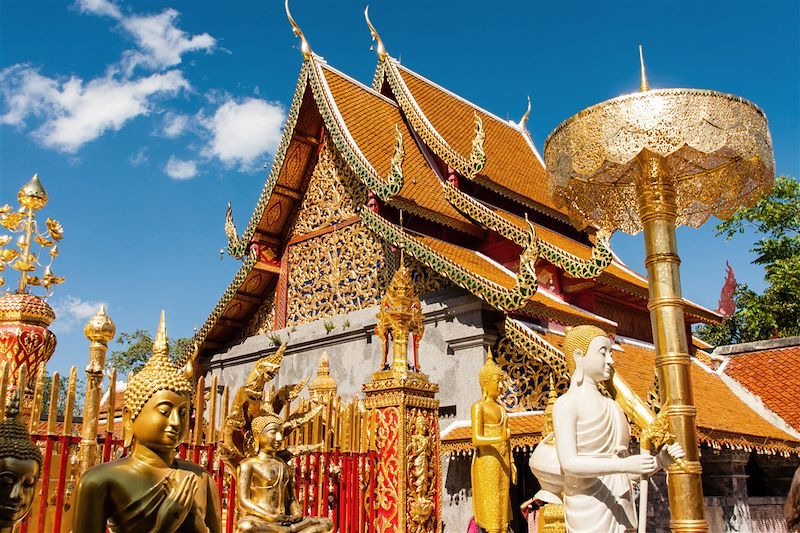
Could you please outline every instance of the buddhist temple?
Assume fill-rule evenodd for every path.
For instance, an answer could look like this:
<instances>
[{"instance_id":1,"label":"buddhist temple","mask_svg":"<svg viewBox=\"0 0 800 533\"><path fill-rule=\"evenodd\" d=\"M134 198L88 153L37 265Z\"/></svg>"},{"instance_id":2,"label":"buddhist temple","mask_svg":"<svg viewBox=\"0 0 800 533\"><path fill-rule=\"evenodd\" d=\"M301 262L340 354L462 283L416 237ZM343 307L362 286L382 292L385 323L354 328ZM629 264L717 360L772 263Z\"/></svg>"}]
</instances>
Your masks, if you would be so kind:
<instances>
[{"instance_id":1,"label":"buddhist temple","mask_svg":"<svg viewBox=\"0 0 800 533\"><path fill-rule=\"evenodd\" d=\"M246 227L238 233L230 208L225 225L229 255L242 264L195 337L201 365L231 389L242 384L255 361L289 342L278 381L288 384L314 372L324 350L325 373L343 397L356 395L380 366L382 345L374 333L380 300L401 263L409 269L424 317L424 332L419 347L419 366L439 388L442 465L442 518L449 531L465 531L470 513L470 406L481 394L476 380L488 347L511 380L502 398L511 415L512 444L522 479L512 490L516 507L537 492L536 481L527 469L527 454L542 436L553 354L559 354L565 327L591 323L616 336L616 371L657 409L659 396L654 375L655 354L647 305L648 281L614 255L607 235L594 229L576 230L550 196L545 165L527 130L528 112L517 122L502 119L447 90L398 61L370 23L376 51L374 77L369 85L355 80L316 55L297 26L294 33L302 40L297 83L278 149ZM691 371L701 446L705 494L711 528L733 517L766 531L781 515L781 505L800 451L797 419L783 413L785 424L776 421L781 402L752 402L730 382L747 380L735 372L739 359L711 352L711 347L694 338ZM685 299L686 330L690 338L693 324L718 324L722 315ZM651 496L648 531L665 531L668 509L665 490ZM554 386L562 391L567 381L555 374ZM523 531L519 516L514 531Z\"/></svg>"}]
</instances>

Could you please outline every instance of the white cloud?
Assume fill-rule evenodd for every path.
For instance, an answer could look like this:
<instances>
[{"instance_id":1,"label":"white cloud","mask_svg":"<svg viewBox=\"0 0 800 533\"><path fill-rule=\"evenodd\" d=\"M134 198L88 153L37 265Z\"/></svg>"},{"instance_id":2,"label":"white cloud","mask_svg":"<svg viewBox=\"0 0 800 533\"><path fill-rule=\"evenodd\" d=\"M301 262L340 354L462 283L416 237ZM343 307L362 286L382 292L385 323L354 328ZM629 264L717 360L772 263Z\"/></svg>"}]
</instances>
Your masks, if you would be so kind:
<instances>
[{"instance_id":1,"label":"white cloud","mask_svg":"<svg viewBox=\"0 0 800 533\"><path fill-rule=\"evenodd\" d=\"M35 69L27 65L15 65L0 72L0 90L6 102L7 111L0 117L0 124L23 126L28 116L44 117L44 122L32 133L43 146L74 154L83 144L93 140L109 130L118 131L128 121L138 116L147 114L151 108L151 99L157 96L174 95L182 89L189 89L190 85L181 72L175 70L131 80L119 80L109 75L85 83L79 78L73 77L64 82L43 76Z\"/></svg>"},{"instance_id":2,"label":"white cloud","mask_svg":"<svg viewBox=\"0 0 800 533\"><path fill-rule=\"evenodd\" d=\"M187 160L182 160L171 156L164 169L166 174L173 179L178 180L187 180L196 176L197 172L197 166L195 161Z\"/></svg>"},{"instance_id":3,"label":"white cloud","mask_svg":"<svg viewBox=\"0 0 800 533\"><path fill-rule=\"evenodd\" d=\"M217 40L207 33L191 35L175 26L180 13L174 9L169 8L157 14L149 15L124 15L117 5L107 0L77 0L76 4L81 12L102 16L108 16L118 21L122 29L132 37L139 50L127 50L123 55L123 67L129 76L138 65L155 70L168 68L180 64L182 60L182 55L188 52L204 50L209 52L215 48Z\"/></svg>"},{"instance_id":4,"label":"white cloud","mask_svg":"<svg viewBox=\"0 0 800 533\"><path fill-rule=\"evenodd\" d=\"M122 14L118 6L113 3L106 0L77 0L76 4L81 12L104 16L109 16L116 19L122 18Z\"/></svg>"},{"instance_id":5,"label":"white cloud","mask_svg":"<svg viewBox=\"0 0 800 533\"><path fill-rule=\"evenodd\" d=\"M165 114L163 128L161 133L168 138L175 138L181 135L189 124L190 117L187 115L169 112Z\"/></svg>"},{"instance_id":6,"label":"white cloud","mask_svg":"<svg viewBox=\"0 0 800 533\"><path fill-rule=\"evenodd\" d=\"M146 163L149 159L147 151L147 147L143 147L129 157L129 161L132 166L137 167L142 165Z\"/></svg>"},{"instance_id":7,"label":"white cloud","mask_svg":"<svg viewBox=\"0 0 800 533\"><path fill-rule=\"evenodd\" d=\"M107 302L85 301L72 296L68 295L51 304L57 317L51 327L54 333L68 333L73 331L78 328L83 327L88 319L97 313L101 305L108 307Z\"/></svg>"},{"instance_id":8,"label":"white cloud","mask_svg":"<svg viewBox=\"0 0 800 533\"><path fill-rule=\"evenodd\" d=\"M120 21L121 26L131 35L140 50L127 52L123 62L129 73L138 65L153 69L163 69L180 64L182 60L182 55L188 52L201 50L210 51L216 46L216 40L207 33L192 36L176 27L175 23L179 14L175 9L167 9L157 15L151 15L123 17Z\"/></svg>"},{"instance_id":9,"label":"white cloud","mask_svg":"<svg viewBox=\"0 0 800 533\"><path fill-rule=\"evenodd\" d=\"M228 167L238 164L244 169L252 168L259 157L269 152L274 152L281 136L281 127L285 119L285 113L283 107L277 104L254 98L248 98L239 103L229 97L217 110L213 116L205 120L204 124L211 134L211 139L204 150L204 155L217 158Z\"/></svg>"}]
</instances>

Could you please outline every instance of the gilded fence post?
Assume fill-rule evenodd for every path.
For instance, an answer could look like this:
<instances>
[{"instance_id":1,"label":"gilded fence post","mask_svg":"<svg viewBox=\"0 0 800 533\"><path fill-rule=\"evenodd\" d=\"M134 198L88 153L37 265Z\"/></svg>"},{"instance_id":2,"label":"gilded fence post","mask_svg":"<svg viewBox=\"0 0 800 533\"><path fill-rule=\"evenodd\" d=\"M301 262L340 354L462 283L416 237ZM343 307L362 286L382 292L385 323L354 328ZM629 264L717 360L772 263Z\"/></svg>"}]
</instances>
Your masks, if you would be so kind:
<instances>
[{"instance_id":1,"label":"gilded fence post","mask_svg":"<svg viewBox=\"0 0 800 533\"><path fill-rule=\"evenodd\" d=\"M105 360L109 342L115 337L115 327L113 322L108 316L103 305L96 315L90 318L85 327L84 334L91 343L89 351L90 352L89 363L86 368L86 388L81 435L80 456L80 473L84 472L94 465L97 455L97 439L99 419L99 410L102 391L101 387L105 365ZM113 412L107 416L113 417Z\"/></svg>"}]
</instances>

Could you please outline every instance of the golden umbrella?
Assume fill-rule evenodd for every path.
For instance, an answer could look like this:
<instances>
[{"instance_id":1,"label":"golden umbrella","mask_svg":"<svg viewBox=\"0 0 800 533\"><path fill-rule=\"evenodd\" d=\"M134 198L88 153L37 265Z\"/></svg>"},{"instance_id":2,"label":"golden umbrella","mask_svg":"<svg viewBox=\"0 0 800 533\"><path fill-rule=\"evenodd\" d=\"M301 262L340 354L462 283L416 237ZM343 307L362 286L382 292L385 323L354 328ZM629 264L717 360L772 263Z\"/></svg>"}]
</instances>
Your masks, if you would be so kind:
<instances>
[{"instance_id":1,"label":"golden umbrella","mask_svg":"<svg viewBox=\"0 0 800 533\"><path fill-rule=\"evenodd\" d=\"M677 225L700 227L712 215L725 220L743 205L750 205L771 188L774 180L774 160L766 116L760 108L739 97L712 91L689 89L649 90L642 60L641 92L612 99L584 110L562 123L546 140L544 152L553 199L569 209L573 224L580 229L590 224L611 231L618 229L632 235L644 230L650 311L663 406L673 434L686 451L686 468L671 467L668 483L672 530L683 532L707 531L708 525L704 518L700 465L690 375L690 362L684 318L675 230Z\"/></svg>"}]
</instances>

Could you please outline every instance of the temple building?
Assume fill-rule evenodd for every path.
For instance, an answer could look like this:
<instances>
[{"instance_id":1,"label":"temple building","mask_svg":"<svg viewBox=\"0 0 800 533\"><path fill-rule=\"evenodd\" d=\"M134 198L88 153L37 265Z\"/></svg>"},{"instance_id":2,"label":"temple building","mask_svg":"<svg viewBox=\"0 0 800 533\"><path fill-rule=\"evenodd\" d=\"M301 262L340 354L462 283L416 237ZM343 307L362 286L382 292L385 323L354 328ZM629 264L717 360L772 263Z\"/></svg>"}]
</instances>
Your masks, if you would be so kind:
<instances>
[{"instance_id":1,"label":"temple building","mask_svg":"<svg viewBox=\"0 0 800 533\"><path fill-rule=\"evenodd\" d=\"M443 472L442 516L448 531L465 531L471 513L469 408L479 397L478 374L489 348L511 379L502 399L511 413L512 441L522 478L514 490L514 503L529 499L538 488L527 467L527 453L542 437L544 409L551 385L564 391L564 373L552 367L566 327L591 323L616 336L618 349L614 356L618 373L658 409L647 280L620 261L610 248L608 236L592 228L580 231L571 226L566 212L551 200L544 163L527 130L528 113L518 122L503 120L439 86L391 57L373 28L378 61L369 87L334 68L312 52L296 27L302 42L303 60L283 134L262 192L243 233L236 232L230 211L226 223L229 255L241 261L241 267L195 337L204 369L218 377L220 385L240 386L255 361L289 341L278 384L293 382L314 372L324 349L340 396L355 396L382 364L382 347L374 332L380 298L402 261L409 269L422 305L424 331L418 349L420 367L439 387ZM784 495L800 452L800 434L788 424L778 424L772 403L750 401L730 384L731 363L694 338L692 374L709 518L714 531L747 523L752 530L776 531ZM668 510L664 479L656 478L650 508L651 531L667 530ZM715 324L722 316L685 299L686 331L698 323ZM525 531L518 516L513 531Z\"/></svg>"}]
</instances>

